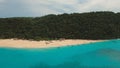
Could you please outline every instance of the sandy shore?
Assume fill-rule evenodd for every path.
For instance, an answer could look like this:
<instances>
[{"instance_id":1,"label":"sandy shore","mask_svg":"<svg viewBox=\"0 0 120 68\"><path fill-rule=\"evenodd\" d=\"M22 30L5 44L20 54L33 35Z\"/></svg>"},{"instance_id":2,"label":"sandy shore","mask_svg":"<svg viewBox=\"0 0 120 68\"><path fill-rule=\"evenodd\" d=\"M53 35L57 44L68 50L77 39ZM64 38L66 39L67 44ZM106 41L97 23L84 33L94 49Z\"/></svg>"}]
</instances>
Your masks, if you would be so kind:
<instances>
[{"instance_id":1,"label":"sandy shore","mask_svg":"<svg viewBox=\"0 0 120 68\"><path fill-rule=\"evenodd\" d=\"M44 41L33 41L25 40L21 40L7 39L0 39L0 47L7 47L20 48L42 48L55 47L67 46L79 44L85 44L90 43L104 41L102 40L78 40L80 39L76 40L78 39L74 40L70 39L62 40L58 40Z\"/></svg>"}]
</instances>

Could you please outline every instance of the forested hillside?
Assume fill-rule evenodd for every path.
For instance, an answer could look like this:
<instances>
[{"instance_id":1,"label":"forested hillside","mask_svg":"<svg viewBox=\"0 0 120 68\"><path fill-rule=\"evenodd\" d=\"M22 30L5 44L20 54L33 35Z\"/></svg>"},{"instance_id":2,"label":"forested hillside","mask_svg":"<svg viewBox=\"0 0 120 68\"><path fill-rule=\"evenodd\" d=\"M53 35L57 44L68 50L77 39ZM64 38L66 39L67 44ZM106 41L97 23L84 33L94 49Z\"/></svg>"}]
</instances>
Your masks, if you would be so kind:
<instances>
[{"instance_id":1,"label":"forested hillside","mask_svg":"<svg viewBox=\"0 0 120 68\"><path fill-rule=\"evenodd\" d=\"M98 12L80 13L66 14L56 15L50 14L52 15L48 15L41 17L23 17L5 18L0 18L0 38L3 39L15 38L22 39L42 40L47 39L58 39L62 38L71 39L111 39L120 38L120 13L116 13L107 11L105 12Z\"/></svg>"}]
</instances>

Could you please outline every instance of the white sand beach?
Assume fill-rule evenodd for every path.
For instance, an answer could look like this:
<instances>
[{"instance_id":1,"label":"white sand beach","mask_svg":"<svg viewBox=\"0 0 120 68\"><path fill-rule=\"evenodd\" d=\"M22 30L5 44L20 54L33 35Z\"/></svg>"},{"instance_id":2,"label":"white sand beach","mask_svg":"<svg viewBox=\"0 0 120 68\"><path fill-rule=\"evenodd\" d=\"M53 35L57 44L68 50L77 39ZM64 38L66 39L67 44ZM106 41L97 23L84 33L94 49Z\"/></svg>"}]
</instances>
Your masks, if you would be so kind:
<instances>
[{"instance_id":1,"label":"white sand beach","mask_svg":"<svg viewBox=\"0 0 120 68\"><path fill-rule=\"evenodd\" d=\"M36 41L22 40L16 39L18 40L10 39L0 39L0 47L6 47L19 48L43 48L56 47L67 46L80 44L84 44L96 42L105 41L103 40L88 40L74 39L70 39L58 40L44 41Z\"/></svg>"}]
</instances>

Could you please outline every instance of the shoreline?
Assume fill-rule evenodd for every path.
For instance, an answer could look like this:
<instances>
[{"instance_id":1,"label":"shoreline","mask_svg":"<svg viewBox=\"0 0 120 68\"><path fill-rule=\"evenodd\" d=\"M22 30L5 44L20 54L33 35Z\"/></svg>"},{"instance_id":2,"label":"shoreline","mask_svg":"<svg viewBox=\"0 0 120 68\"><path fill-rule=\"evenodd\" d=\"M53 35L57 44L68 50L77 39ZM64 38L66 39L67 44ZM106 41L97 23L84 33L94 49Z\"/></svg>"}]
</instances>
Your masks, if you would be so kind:
<instances>
[{"instance_id":1,"label":"shoreline","mask_svg":"<svg viewBox=\"0 0 120 68\"><path fill-rule=\"evenodd\" d=\"M17 48L45 48L56 47L69 46L76 45L87 44L97 42L101 42L106 40L89 40L75 39L70 39L60 40L56 40L44 41L46 40L41 41L37 41L23 40L17 39L19 40L9 39L0 39L0 47L4 47Z\"/></svg>"}]
</instances>

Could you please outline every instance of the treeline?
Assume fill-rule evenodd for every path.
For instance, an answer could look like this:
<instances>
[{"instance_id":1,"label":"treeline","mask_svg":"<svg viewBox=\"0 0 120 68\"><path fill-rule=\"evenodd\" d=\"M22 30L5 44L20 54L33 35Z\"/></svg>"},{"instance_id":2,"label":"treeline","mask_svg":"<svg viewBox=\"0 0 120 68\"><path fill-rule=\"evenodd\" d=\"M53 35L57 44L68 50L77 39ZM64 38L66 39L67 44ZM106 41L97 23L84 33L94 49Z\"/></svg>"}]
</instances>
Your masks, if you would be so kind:
<instances>
[{"instance_id":1,"label":"treeline","mask_svg":"<svg viewBox=\"0 0 120 68\"><path fill-rule=\"evenodd\" d=\"M105 12L96 12L82 13L78 13L66 14L56 15L52 14L41 17L23 17L5 18L0 18L0 38L3 39L15 38L20 39L38 40L53 39L58 39L62 38L69 39L103 39L113 39L120 38L120 13L116 13L107 11Z\"/></svg>"}]
</instances>

